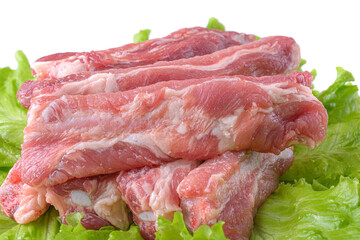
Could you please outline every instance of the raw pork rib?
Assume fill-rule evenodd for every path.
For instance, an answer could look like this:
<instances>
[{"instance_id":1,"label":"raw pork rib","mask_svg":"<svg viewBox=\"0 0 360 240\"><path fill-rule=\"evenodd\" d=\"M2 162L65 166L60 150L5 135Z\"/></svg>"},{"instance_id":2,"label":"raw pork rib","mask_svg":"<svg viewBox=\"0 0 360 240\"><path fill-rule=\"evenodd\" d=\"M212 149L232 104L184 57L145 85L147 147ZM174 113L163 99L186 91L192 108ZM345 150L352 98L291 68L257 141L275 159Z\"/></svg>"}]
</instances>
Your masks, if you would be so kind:
<instances>
[{"instance_id":1,"label":"raw pork rib","mask_svg":"<svg viewBox=\"0 0 360 240\"><path fill-rule=\"evenodd\" d=\"M88 229L99 229L104 226L112 225L123 230L127 230L131 221L130 213L125 203L122 199L116 180L117 174L72 180L62 184L49 187L32 187L23 183L18 174L18 164L16 164L11 171L0 189L1 211L21 224L25 224L34 221L45 212L51 203L59 212L60 217L65 224L65 219L66 215L72 212L80 212L85 214L81 221L82 225Z\"/></svg>"},{"instance_id":2,"label":"raw pork rib","mask_svg":"<svg viewBox=\"0 0 360 240\"><path fill-rule=\"evenodd\" d=\"M129 44L116 48L106 50L77 53L72 52L55 54L38 59L33 65L33 74L37 76L37 79L53 79L65 76L71 74L108 68L124 68L150 64L159 61L169 61L184 58L189 58L195 56L208 54L235 45L244 44L255 41L255 36L234 32L227 32L216 30L212 30L200 27L188 28L178 30L163 38L149 40L144 42Z\"/></svg>"},{"instance_id":3,"label":"raw pork rib","mask_svg":"<svg viewBox=\"0 0 360 240\"><path fill-rule=\"evenodd\" d=\"M242 152L227 152L220 156L206 161L196 169L192 170L178 186L177 191L180 197L185 222L188 228L194 232L202 224L211 225L221 220L226 223L223 227L226 237L232 239L249 239L253 225L253 219L258 209L271 193L277 188L280 176L291 166L293 159L293 153L291 149L286 149L278 155L267 153L262 153L252 152L248 153Z\"/></svg>"},{"instance_id":4,"label":"raw pork rib","mask_svg":"<svg viewBox=\"0 0 360 240\"><path fill-rule=\"evenodd\" d=\"M116 178L118 174L111 174L113 175L98 176L90 178L74 179L62 184L48 187L46 193L46 201L54 206L59 212L60 217L64 223L66 223L65 219L66 215L72 212L80 212L85 214L81 221L83 226L88 229L99 229L104 226L112 225L122 230L127 230L131 222L130 213L124 201L122 200L121 193L118 189Z\"/></svg>"},{"instance_id":5,"label":"raw pork rib","mask_svg":"<svg viewBox=\"0 0 360 240\"><path fill-rule=\"evenodd\" d=\"M300 61L300 51L299 47L293 39L288 37L277 36L263 38L257 41L244 45L231 47L208 55L196 57L168 62L160 62L150 65L134 68L109 70L98 72L88 72L75 75L70 75L64 78L53 80L26 81L19 90L17 96L21 104L26 108L30 108L31 98L40 95L67 95L88 94L106 92L118 92L152 84L160 81L179 80L194 78L200 78L221 75L246 75L256 77L290 73L298 68Z\"/></svg>"},{"instance_id":6,"label":"raw pork rib","mask_svg":"<svg viewBox=\"0 0 360 240\"><path fill-rule=\"evenodd\" d=\"M32 187L28 185L23 183L21 180L19 164L19 160L13 167L10 171L6 179L0 188L0 198L1 212L14 219L17 223L21 224L25 224L35 220L44 213L45 213L49 206L45 199L46 187Z\"/></svg>"},{"instance_id":7,"label":"raw pork rib","mask_svg":"<svg viewBox=\"0 0 360 240\"><path fill-rule=\"evenodd\" d=\"M60 97L46 96L35 98L28 113L28 124L24 131L24 142L22 146L21 171L22 180L28 185L35 186L60 184L70 179L109 173L141 167L158 165L179 158L187 160L196 160L209 159L229 150L251 150L278 154L288 146L295 143L303 144L312 148L326 137L327 115L325 108L312 94L310 88L297 83L310 84L309 73L295 72L285 76L262 77L258 78L239 76L227 76L164 82L124 92L84 95L69 95Z\"/></svg>"},{"instance_id":8,"label":"raw pork rib","mask_svg":"<svg viewBox=\"0 0 360 240\"><path fill-rule=\"evenodd\" d=\"M199 165L201 161L191 161L180 160L162 165L156 168L151 168L145 167L140 169L136 169L120 173L117 179L124 200L128 205L132 212L134 221L140 228L142 236L147 239L155 239L156 223L159 215L160 215L171 220L175 211L181 211L180 204L180 200L176 191L178 185L191 170Z\"/></svg>"}]
</instances>

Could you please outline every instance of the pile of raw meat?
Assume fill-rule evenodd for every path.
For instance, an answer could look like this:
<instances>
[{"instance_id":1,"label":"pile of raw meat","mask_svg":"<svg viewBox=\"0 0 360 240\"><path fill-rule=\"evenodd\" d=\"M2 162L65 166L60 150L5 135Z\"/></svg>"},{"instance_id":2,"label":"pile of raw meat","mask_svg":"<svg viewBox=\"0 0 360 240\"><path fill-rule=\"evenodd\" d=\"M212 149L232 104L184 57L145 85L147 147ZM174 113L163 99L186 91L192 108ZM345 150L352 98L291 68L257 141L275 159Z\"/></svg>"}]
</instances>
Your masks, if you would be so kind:
<instances>
[{"instance_id":1,"label":"pile of raw meat","mask_svg":"<svg viewBox=\"0 0 360 240\"><path fill-rule=\"evenodd\" d=\"M27 223L35 220L52 205L58 210L64 223L67 214L77 211L85 214L82 223L86 228L97 229L110 224L125 231L133 221L138 225L144 238L153 239L157 230L156 222L159 215L171 220L175 211L182 212L188 228L193 231L203 224L211 225L221 220L225 221L224 232L229 239L247 239L251 234L253 219L259 207L278 186L279 177L291 166L294 157L291 145L295 143L313 147L326 137L327 115L325 108L311 93L312 75L308 72L296 72L300 62L300 48L292 38L281 36L265 37L255 41L255 36L233 32L225 32L196 27L179 30L165 37L106 50L81 53L61 53L41 58L33 66L33 72L38 80L25 82L18 92L18 99L25 108L29 108L27 125L24 131L22 155L10 172L0 190L1 211L21 223Z\"/></svg>"}]
</instances>

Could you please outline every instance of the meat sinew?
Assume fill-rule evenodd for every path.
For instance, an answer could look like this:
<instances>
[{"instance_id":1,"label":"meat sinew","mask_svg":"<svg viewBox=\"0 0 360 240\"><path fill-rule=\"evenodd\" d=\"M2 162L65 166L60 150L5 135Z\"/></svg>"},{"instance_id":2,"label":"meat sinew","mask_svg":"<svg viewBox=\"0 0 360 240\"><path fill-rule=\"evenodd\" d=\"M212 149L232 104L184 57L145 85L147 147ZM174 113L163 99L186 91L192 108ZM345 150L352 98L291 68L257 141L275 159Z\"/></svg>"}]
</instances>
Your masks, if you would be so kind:
<instances>
[{"instance_id":1,"label":"meat sinew","mask_svg":"<svg viewBox=\"0 0 360 240\"><path fill-rule=\"evenodd\" d=\"M53 79L65 76L71 74L108 68L124 68L150 64L159 61L169 61L184 58L189 58L195 56L208 54L231 46L248 43L255 40L255 36L234 32L226 32L199 27L181 29L163 38L149 40L144 42L129 44L116 48L106 50L76 53L74 52L61 53L55 54L38 59L33 65L33 74L37 76L37 79Z\"/></svg>"},{"instance_id":2,"label":"meat sinew","mask_svg":"<svg viewBox=\"0 0 360 240\"><path fill-rule=\"evenodd\" d=\"M286 149L278 155L267 153L249 152L227 152L213 159L207 160L201 165L190 172L178 186L177 191L181 200L181 207L184 214L184 219L188 228L193 231L202 225L212 225L220 220L225 222L223 227L226 237L232 239L249 239L253 225L253 218L261 205L267 198L277 187L279 182L279 178L291 165L294 157L291 149Z\"/></svg>"},{"instance_id":3,"label":"meat sinew","mask_svg":"<svg viewBox=\"0 0 360 240\"><path fill-rule=\"evenodd\" d=\"M179 158L190 160L208 159L229 150L251 150L278 154L292 143L304 144L312 148L326 136L327 114L325 108L312 94L310 88L299 84L310 82L308 73L293 73L289 75L257 78L238 76L228 76L164 82L125 92L87 95L77 95L57 97L44 96L36 98L28 114L28 124L24 131L24 142L22 148L21 169L22 179L27 185L35 186L60 184L70 179L102 174L107 174L140 167L157 165Z\"/></svg>"},{"instance_id":4,"label":"meat sinew","mask_svg":"<svg viewBox=\"0 0 360 240\"><path fill-rule=\"evenodd\" d=\"M162 81L190 79L191 78L201 78L222 75L244 75L258 77L267 75L286 74L296 70L300 62L300 48L292 38L279 36L263 38L255 42L244 45L231 47L203 56L196 57L168 62L161 62L136 68L109 70L98 72L88 72L53 80L45 80L29 81L23 84L19 90L17 96L21 105L29 109L31 98L40 95L53 95L57 96L66 95L89 94L105 92L115 92L128 90Z\"/></svg>"}]
</instances>

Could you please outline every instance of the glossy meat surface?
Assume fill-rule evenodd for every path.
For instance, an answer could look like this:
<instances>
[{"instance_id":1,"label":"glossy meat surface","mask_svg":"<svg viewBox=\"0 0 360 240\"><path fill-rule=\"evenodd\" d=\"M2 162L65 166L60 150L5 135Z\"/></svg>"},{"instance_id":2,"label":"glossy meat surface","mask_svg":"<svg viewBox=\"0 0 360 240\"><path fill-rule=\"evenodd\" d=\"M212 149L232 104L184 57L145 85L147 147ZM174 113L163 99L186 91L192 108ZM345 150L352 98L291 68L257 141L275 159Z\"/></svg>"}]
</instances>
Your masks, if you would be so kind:
<instances>
[{"instance_id":1,"label":"glossy meat surface","mask_svg":"<svg viewBox=\"0 0 360 240\"><path fill-rule=\"evenodd\" d=\"M87 72L52 80L47 80L27 81L22 85L17 94L18 99L22 106L29 108L31 104L31 99L40 95L52 95L57 96L66 95L89 94L105 92L114 92L123 91L163 81L188 79L224 75L244 75L256 77L290 73L298 68L300 61L300 48L292 38L279 36L267 37L245 45L231 47L203 56L196 57L168 62L161 62L136 68L109 70L97 72Z\"/></svg>"},{"instance_id":2,"label":"glossy meat surface","mask_svg":"<svg viewBox=\"0 0 360 240\"><path fill-rule=\"evenodd\" d=\"M144 168L131 170L120 174L117 179L119 188L125 201L128 205L133 215L134 222L139 226L143 237L147 239L154 239L157 229L156 224L157 220L160 215L170 220L172 220L174 212L181 211L180 204L180 200L176 190L179 184L189 172L201 163L198 161L192 161L178 160L173 162L161 165L160 167L150 168L146 167Z\"/></svg>"},{"instance_id":3,"label":"glossy meat surface","mask_svg":"<svg viewBox=\"0 0 360 240\"><path fill-rule=\"evenodd\" d=\"M125 92L87 95L83 96L37 97L28 113L28 124L24 131L25 135L22 152L21 167L22 180L32 186L60 184L74 178L105 174L146 166L155 166L179 158L190 160L209 159L229 150L241 151L246 149L262 152L279 153L291 144L298 143L313 147L326 137L327 115L325 108L312 94L311 89L296 82L304 83L307 73L295 73L288 75L257 78L238 76L228 76L164 82Z\"/></svg>"},{"instance_id":4,"label":"glossy meat surface","mask_svg":"<svg viewBox=\"0 0 360 240\"><path fill-rule=\"evenodd\" d=\"M98 176L90 178L74 179L59 185L48 187L32 187L23 183L17 173L19 172L16 164L9 174L6 180L0 189L1 211L21 224L25 224L34 221L45 212L51 204L58 210L63 223L66 223L66 215L73 212L80 212L86 214L81 222L84 227L88 229L99 229L104 226L112 225L120 229L127 230L132 220L130 213L125 203L122 199L116 180L117 174L102 176Z\"/></svg>"},{"instance_id":5,"label":"glossy meat surface","mask_svg":"<svg viewBox=\"0 0 360 240\"><path fill-rule=\"evenodd\" d=\"M48 209L49 205L46 201L45 195L46 193L46 187L32 187L22 182L20 174L19 160L13 167L10 171L7 177L3 183L0 188L0 199L1 211L8 216L16 221L17 223L24 224L34 221L40 216Z\"/></svg>"},{"instance_id":6,"label":"glossy meat surface","mask_svg":"<svg viewBox=\"0 0 360 240\"><path fill-rule=\"evenodd\" d=\"M37 79L54 79L77 73L112 68L125 68L149 64L159 61L170 61L178 59L208 54L231 46L248 43L255 40L255 36L234 32L225 32L217 30L212 30L200 27L180 29L163 38L153 39L138 43L128 44L121 47L104 50L78 53L72 52L55 54L43 57L37 60L32 66L33 74L37 76Z\"/></svg>"},{"instance_id":7,"label":"glossy meat surface","mask_svg":"<svg viewBox=\"0 0 360 240\"><path fill-rule=\"evenodd\" d=\"M190 172L179 185L177 191L180 197L185 222L188 228L193 231L202 225L212 225L219 221L224 221L225 225L223 227L226 237L232 240L243 239L249 239L253 225L253 219L258 209L267 198L278 186L279 178L291 165L294 157L291 149L286 149L278 155L267 153L249 152L227 152L213 159L208 160L198 167Z\"/></svg>"}]
</instances>

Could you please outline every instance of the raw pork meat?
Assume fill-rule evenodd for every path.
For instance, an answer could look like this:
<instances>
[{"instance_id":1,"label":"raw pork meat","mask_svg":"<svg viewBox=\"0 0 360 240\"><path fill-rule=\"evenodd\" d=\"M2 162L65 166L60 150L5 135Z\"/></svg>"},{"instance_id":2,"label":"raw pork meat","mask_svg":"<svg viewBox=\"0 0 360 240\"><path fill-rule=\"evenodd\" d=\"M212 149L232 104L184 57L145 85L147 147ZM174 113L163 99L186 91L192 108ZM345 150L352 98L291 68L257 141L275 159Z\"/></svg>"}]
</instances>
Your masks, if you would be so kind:
<instances>
[{"instance_id":1,"label":"raw pork meat","mask_svg":"<svg viewBox=\"0 0 360 240\"><path fill-rule=\"evenodd\" d=\"M23 84L19 90L17 96L21 104L26 108L30 108L31 98L42 94L58 96L65 95L90 94L105 92L118 92L152 84L160 81L179 80L194 78L200 78L221 75L246 75L256 77L290 73L298 68L300 61L300 48L292 38L278 36L264 38L257 41L244 45L232 47L203 56L196 57L168 62L160 62L150 65L134 68L109 70L98 72L88 72L75 75L70 75L66 77L54 80L48 80L28 81Z\"/></svg>"},{"instance_id":2,"label":"raw pork meat","mask_svg":"<svg viewBox=\"0 0 360 240\"><path fill-rule=\"evenodd\" d=\"M134 221L140 228L142 236L147 239L155 239L156 223L159 215L160 215L171 220L175 211L181 211L180 204L180 200L176 191L178 185L191 170L199 165L201 161L192 161L178 160L173 162L162 165L160 167L152 168L145 167L140 169L136 169L120 173L117 179L124 201L127 203L133 214Z\"/></svg>"},{"instance_id":3,"label":"raw pork meat","mask_svg":"<svg viewBox=\"0 0 360 240\"><path fill-rule=\"evenodd\" d=\"M326 137L327 115L325 108L312 94L310 88L299 84L312 82L308 73L295 72L289 75L256 78L240 76L227 76L164 82L124 92L84 95L69 95L60 97L46 96L35 98L28 114L28 124L24 131L24 142L22 146L21 171L22 180L28 185L35 186L60 184L71 179L110 173L146 166L158 165L175 159L196 160L209 159L229 150L252 150L262 152L271 152L277 154L293 143L303 144L312 148Z\"/></svg>"},{"instance_id":4,"label":"raw pork meat","mask_svg":"<svg viewBox=\"0 0 360 240\"><path fill-rule=\"evenodd\" d=\"M65 224L66 222L66 215L72 212L80 212L85 214L81 221L83 226L88 229L99 229L104 226L112 225L122 230L127 230L131 222L131 216L126 204L121 197L121 193L118 189L116 180L117 174L111 174L113 175L98 176L90 178L74 179L62 184L48 187L46 193L46 201L55 207L59 212L60 217Z\"/></svg>"},{"instance_id":5,"label":"raw pork meat","mask_svg":"<svg viewBox=\"0 0 360 240\"><path fill-rule=\"evenodd\" d=\"M192 170L178 186L177 191L181 200L181 207L183 211L185 223L190 230L194 231L201 225L212 225L219 221L224 221L225 225L223 227L226 237L232 239L249 239L253 225L253 219L258 209L267 198L278 186L279 178L291 165L294 157L292 150L286 149L278 155L268 153L246 152L227 152L220 156L206 161L196 169Z\"/></svg>"},{"instance_id":6,"label":"raw pork meat","mask_svg":"<svg viewBox=\"0 0 360 240\"><path fill-rule=\"evenodd\" d=\"M10 171L6 179L0 188L0 198L1 212L14 219L17 223L21 224L25 224L35 220L44 213L45 213L49 206L45 199L46 187L32 187L22 182L20 174L19 160Z\"/></svg>"},{"instance_id":7,"label":"raw pork meat","mask_svg":"<svg viewBox=\"0 0 360 240\"><path fill-rule=\"evenodd\" d=\"M34 221L45 212L51 203L59 212L60 217L65 224L65 219L66 215L72 212L80 212L86 214L82 220L82 225L88 229L98 229L104 226L112 225L120 229L124 230L128 229L131 219L130 213L125 203L122 199L116 180L117 174L102 176L98 176L90 178L74 179L62 184L49 187L32 187L22 182L20 178L17 163L10 172L6 180L0 189L0 201L2 212L16 221L21 224L25 224Z\"/></svg>"},{"instance_id":8,"label":"raw pork meat","mask_svg":"<svg viewBox=\"0 0 360 240\"><path fill-rule=\"evenodd\" d=\"M208 54L235 45L244 44L255 41L255 36L234 32L225 32L217 30L212 30L200 27L189 28L181 29L163 38L149 40L144 42L129 44L116 48L106 50L77 53L73 52L61 53L55 54L38 59L33 65L33 74L37 76L37 79L53 79L66 76L66 75L109 68L124 68L150 64L159 61L169 61L184 58L189 58L195 56Z\"/></svg>"}]
</instances>

